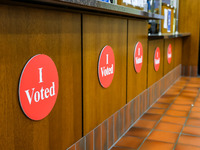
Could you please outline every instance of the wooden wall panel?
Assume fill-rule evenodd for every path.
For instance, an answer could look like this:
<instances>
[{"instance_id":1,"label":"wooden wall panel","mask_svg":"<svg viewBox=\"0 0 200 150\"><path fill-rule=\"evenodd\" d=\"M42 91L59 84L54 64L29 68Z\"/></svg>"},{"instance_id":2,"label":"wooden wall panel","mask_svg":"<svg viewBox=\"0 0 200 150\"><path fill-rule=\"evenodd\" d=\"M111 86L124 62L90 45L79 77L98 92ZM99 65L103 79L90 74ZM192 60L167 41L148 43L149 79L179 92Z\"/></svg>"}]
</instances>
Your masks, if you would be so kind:
<instances>
[{"instance_id":1,"label":"wooden wall panel","mask_svg":"<svg viewBox=\"0 0 200 150\"><path fill-rule=\"evenodd\" d=\"M127 69L128 67L127 74L127 99L128 103L130 101L139 94L146 89L147 85L147 42L148 37L147 32L147 21L141 20L128 20L128 58L127 65L128 63ZM143 49L143 63L142 68L140 73L136 73L135 69L134 68L134 53L135 47L138 41L139 41L142 43Z\"/></svg>"},{"instance_id":2,"label":"wooden wall panel","mask_svg":"<svg viewBox=\"0 0 200 150\"><path fill-rule=\"evenodd\" d=\"M162 78L164 73L163 72L164 53L164 40L162 39L158 40L151 40L149 41L148 50L148 87L149 87L157 81ZM158 46L160 49L160 66L158 71L156 72L154 68L154 57L155 51Z\"/></svg>"},{"instance_id":3,"label":"wooden wall panel","mask_svg":"<svg viewBox=\"0 0 200 150\"><path fill-rule=\"evenodd\" d=\"M23 149L36 150L41 149L45 150L50 149L65 149L79 139L82 135L82 97L81 64L81 15L77 14L45 9L41 9L25 7L0 5L0 17L1 21L0 26L1 30L0 31L0 68L1 74L0 79L2 92L0 94L1 99L0 102L0 148L5 150L8 149ZM59 76L59 91L56 103L52 111L47 117L40 121L33 121L27 118L22 111L18 99L18 84L20 75L23 68L27 61L33 56L41 53L50 56L56 64Z\"/></svg>"},{"instance_id":4,"label":"wooden wall panel","mask_svg":"<svg viewBox=\"0 0 200 150\"><path fill-rule=\"evenodd\" d=\"M164 42L164 64L163 62L164 66L164 76L166 74L174 68L175 61L174 63L175 59L175 52L174 39L173 38L171 39L165 39ZM171 44L172 48L172 59L170 65L167 61L167 52L169 44Z\"/></svg>"},{"instance_id":5,"label":"wooden wall panel","mask_svg":"<svg viewBox=\"0 0 200 150\"><path fill-rule=\"evenodd\" d=\"M200 14L200 1L198 0L192 0L194 1L188 0L180 0L179 12L179 32L187 32L191 33L191 36L187 38L184 38L183 43L183 54L182 61L183 65L188 66L197 66L198 64L199 46L199 34Z\"/></svg>"},{"instance_id":6,"label":"wooden wall panel","mask_svg":"<svg viewBox=\"0 0 200 150\"><path fill-rule=\"evenodd\" d=\"M177 65L182 64L182 38L175 38L175 43L174 54L175 58L174 63L174 67L179 66Z\"/></svg>"},{"instance_id":7,"label":"wooden wall panel","mask_svg":"<svg viewBox=\"0 0 200 150\"><path fill-rule=\"evenodd\" d=\"M83 116L84 123L84 135L90 131L126 104L126 68L127 32L127 20L125 19L107 17L101 16L87 15L83 15L83 109L84 117ZM101 50L107 45L110 45L114 51L115 59L115 72L113 80L110 86L106 89L101 87L100 83L99 83L97 71L98 67L98 61Z\"/></svg>"}]
</instances>

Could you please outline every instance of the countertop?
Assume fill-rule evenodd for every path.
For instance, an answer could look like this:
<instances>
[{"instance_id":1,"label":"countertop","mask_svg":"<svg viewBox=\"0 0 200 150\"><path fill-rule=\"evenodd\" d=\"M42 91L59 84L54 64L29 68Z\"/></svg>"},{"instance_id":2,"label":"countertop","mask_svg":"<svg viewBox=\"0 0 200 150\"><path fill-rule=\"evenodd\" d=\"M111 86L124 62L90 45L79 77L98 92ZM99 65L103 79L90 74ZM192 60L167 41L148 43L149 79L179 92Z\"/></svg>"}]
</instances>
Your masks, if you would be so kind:
<instances>
[{"instance_id":1,"label":"countertop","mask_svg":"<svg viewBox=\"0 0 200 150\"><path fill-rule=\"evenodd\" d=\"M176 34L168 33L170 34L167 33L165 34L152 34L148 35L148 39L150 40L163 39L177 38L180 37L187 37L191 35L190 33L180 33Z\"/></svg>"},{"instance_id":2,"label":"countertop","mask_svg":"<svg viewBox=\"0 0 200 150\"><path fill-rule=\"evenodd\" d=\"M71 9L81 11L89 11L107 14L119 15L122 16L138 18L149 20L147 19L156 19L156 20L165 18L162 15L149 13L141 10L136 9L123 6L99 1L95 0L8 0L6 1L0 2L1 3L6 4L25 5L29 5L34 4L35 8L38 4L38 6L48 6L59 7L63 9Z\"/></svg>"}]
</instances>

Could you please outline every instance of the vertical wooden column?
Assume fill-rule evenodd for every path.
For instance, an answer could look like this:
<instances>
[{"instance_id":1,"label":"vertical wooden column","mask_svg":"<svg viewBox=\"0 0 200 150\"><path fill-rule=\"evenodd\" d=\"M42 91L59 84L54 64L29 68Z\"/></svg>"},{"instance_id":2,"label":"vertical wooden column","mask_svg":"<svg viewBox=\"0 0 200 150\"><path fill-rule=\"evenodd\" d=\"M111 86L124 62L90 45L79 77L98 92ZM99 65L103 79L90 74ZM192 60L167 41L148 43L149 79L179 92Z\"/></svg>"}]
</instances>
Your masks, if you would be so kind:
<instances>
[{"instance_id":1,"label":"vertical wooden column","mask_svg":"<svg viewBox=\"0 0 200 150\"><path fill-rule=\"evenodd\" d=\"M0 5L0 9L1 10L0 17L1 21L0 26L1 30L0 31L0 69L1 73L0 80L1 84L0 101L0 148L5 150L8 149L19 149L36 150L41 149L45 150L50 149L65 149L76 141L82 137L82 99L81 60L81 15L77 13L70 13L48 9L41 9L25 7ZM42 120L38 121L33 121L27 118L22 111L18 99L18 85L21 72L24 66L29 59L36 54L45 54L52 58L57 68L59 77L59 90L56 103L50 114Z\"/></svg>"},{"instance_id":2,"label":"vertical wooden column","mask_svg":"<svg viewBox=\"0 0 200 150\"><path fill-rule=\"evenodd\" d=\"M171 39L165 39L164 42L164 76L166 74L174 68L175 60L175 52L174 39L173 38ZM167 58L167 52L169 44L171 44L172 48L172 59L170 64L168 63Z\"/></svg>"},{"instance_id":3,"label":"vertical wooden column","mask_svg":"<svg viewBox=\"0 0 200 150\"><path fill-rule=\"evenodd\" d=\"M148 37L147 32L147 21L139 20L134 20L130 19L129 21L128 19L128 48L127 73L127 99L128 103L130 101L139 94L147 88L147 45L147 41ZM136 73L135 69L134 68L134 52L137 42L141 41L143 48L143 63L142 68L140 73Z\"/></svg>"},{"instance_id":4,"label":"vertical wooden column","mask_svg":"<svg viewBox=\"0 0 200 150\"><path fill-rule=\"evenodd\" d=\"M164 49L163 47L164 45L164 40L162 39L158 40L151 40L149 41L148 54L148 87L149 87L157 81L163 77L163 69L164 55L164 51L163 53ZM154 68L154 59L155 51L158 46L160 49L160 66L158 71L156 72Z\"/></svg>"},{"instance_id":5,"label":"vertical wooden column","mask_svg":"<svg viewBox=\"0 0 200 150\"><path fill-rule=\"evenodd\" d=\"M84 14L83 17L83 109L84 117L83 115L84 127L84 135L93 129L102 122L119 109L126 104L126 69L127 31L127 20L118 18L101 16L88 15ZM115 71L113 80L110 86L106 89L101 86L98 79L98 61L101 50L107 45L112 47L115 57Z\"/></svg>"},{"instance_id":6,"label":"vertical wooden column","mask_svg":"<svg viewBox=\"0 0 200 150\"><path fill-rule=\"evenodd\" d=\"M185 1L180 0L179 3L180 7L179 5L179 32L187 32L191 33L191 36L189 37L183 38L182 65L183 70L183 75L188 76L197 76L198 65L199 53L199 43L200 23L200 1L198 0L193 0L192 2L189 0L183 0Z\"/></svg>"},{"instance_id":7,"label":"vertical wooden column","mask_svg":"<svg viewBox=\"0 0 200 150\"><path fill-rule=\"evenodd\" d=\"M175 41L175 51L174 49L175 60L174 67L178 66L178 65L182 64L182 38L176 38Z\"/></svg>"}]
</instances>

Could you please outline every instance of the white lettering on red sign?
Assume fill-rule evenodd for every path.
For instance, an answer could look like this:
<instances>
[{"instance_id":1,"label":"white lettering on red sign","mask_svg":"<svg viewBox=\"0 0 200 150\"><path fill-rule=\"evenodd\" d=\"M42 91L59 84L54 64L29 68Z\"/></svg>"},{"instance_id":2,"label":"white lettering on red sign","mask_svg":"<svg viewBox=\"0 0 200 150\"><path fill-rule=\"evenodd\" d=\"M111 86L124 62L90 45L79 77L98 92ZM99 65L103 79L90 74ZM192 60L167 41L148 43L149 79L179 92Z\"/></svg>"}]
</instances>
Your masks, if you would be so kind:
<instances>
[{"instance_id":1,"label":"white lettering on red sign","mask_svg":"<svg viewBox=\"0 0 200 150\"><path fill-rule=\"evenodd\" d=\"M37 91L35 91L35 88L32 88L30 92L30 89L26 90L25 91L27 98L29 102L29 104L31 104L33 97L34 94L34 100L35 102L39 102L40 100L44 100L45 98L47 99L50 95L51 97L55 95L55 82L52 82L52 86L49 88L43 89L45 88L41 87L41 90Z\"/></svg>"},{"instance_id":2,"label":"white lettering on red sign","mask_svg":"<svg viewBox=\"0 0 200 150\"><path fill-rule=\"evenodd\" d=\"M160 66L160 50L158 46L155 51L154 58L154 67L155 71L158 71Z\"/></svg>"},{"instance_id":3,"label":"white lettering on red sign","mask_svg":"<svg viewBox=\"0 0 200 150\"><path fill-rule=\"evenodd\" d=\"M26 116L33 120L40 120L46 117L51 111L56 101L57 96L58 92L58 74L57 69L54 63L51 58L46 55L40 54L31 58L27 63L22 72L19 85L19 99L21 107Z\"/></svg>"},{"instance_id":4,"label":"white lettering on red sign","mask_svg":"<svg viewBox=\"0 0 200 150\"><path fill-rule=\"evenodd\" d=\"M38 68L39 70L39 74L40 80L39 78L39 83L42 83L43 82L42 77L42 69L44 68Z\"/></svg>"},{"instance_id":5,"label":"white lettering on red sign","mask_svg":"<svg viewBox=\"0 0 200 150\"><path fill-rule=\"evenodd\" d=\"M143 48L141 42L138 42L135 47L134 54L134 67L136 72L139 73L141 71L143 60Z\"/></svg>"},{"instance_id":6,"label":"white lettering on red sign","mask_svg":"<svg viewBox=\"0 0 200 150\"><path fill-rule=\"evenodd\" d=\"M171 44L169 44L167 52L167 60L170 65L172 58L172 48Z\"/></svg>"},{"instance_id":7,"label":"white lettering on red sign","mask_svg":"<svg viewBox=\"0 0 200 150\"><path fill-rule=\"evenodd\" d=\"M101 67L101 71L102 77L113 74L113 63L109 69L109 67L105 68L106 67Z\"/></svg>"},{"instance_id":8,"label":"white lettering on red sign","mask_svg":"<svg viewBox=\"0 0 200 150\"><path fill-rule=\"evenodd\" d=\"M99 59L98 66L98 75L100 83L104 88L108 88L112 82L114 76L115 66L115 60L113 51L111 47L109 46L105 46L101 52Z\"/></svg>"}]
</instances>

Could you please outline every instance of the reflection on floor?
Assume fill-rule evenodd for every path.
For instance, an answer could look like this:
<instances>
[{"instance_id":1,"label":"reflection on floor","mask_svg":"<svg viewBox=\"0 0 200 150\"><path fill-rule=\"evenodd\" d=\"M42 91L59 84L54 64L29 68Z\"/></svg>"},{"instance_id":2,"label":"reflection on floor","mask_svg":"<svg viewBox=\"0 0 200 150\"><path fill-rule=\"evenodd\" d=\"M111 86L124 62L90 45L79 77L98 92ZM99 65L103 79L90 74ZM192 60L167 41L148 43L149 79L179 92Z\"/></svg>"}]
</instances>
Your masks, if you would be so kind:
<instances>
[{"instance_id":1,"label":"reflection on floor","mask_svg":"<svg viewBox=\"0 0 200 150\"><path fill-rule=\"evenodd\" d=\"M200 150L200 97L199 93L200 83L200 78L192 78L182 77L142 116L134 125L115 145L111 150L174 150Z\"/></svg>"}]
</instances>

